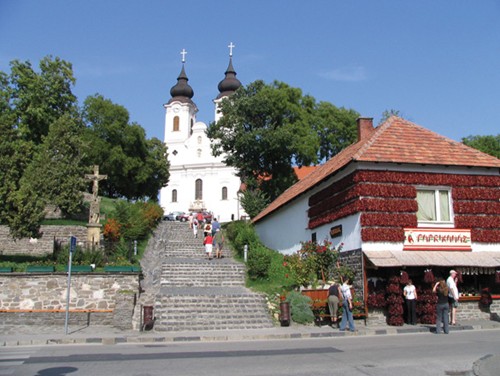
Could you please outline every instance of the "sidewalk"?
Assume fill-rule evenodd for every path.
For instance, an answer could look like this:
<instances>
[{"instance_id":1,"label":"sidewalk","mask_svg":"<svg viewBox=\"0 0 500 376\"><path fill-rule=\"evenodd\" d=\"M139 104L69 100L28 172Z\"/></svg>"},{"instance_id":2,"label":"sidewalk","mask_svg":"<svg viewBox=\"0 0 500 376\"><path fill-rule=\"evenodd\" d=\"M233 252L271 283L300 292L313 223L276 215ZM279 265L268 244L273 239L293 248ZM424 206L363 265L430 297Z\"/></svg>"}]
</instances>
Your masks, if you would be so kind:
<instances>
[{"instance_id":1,"label":"sidewalk","mask_svg":"<svg viewBox=\"0 0 500 376\"><path fill-rule=\"evenodd\" d=\"M12 326L0 325L0 347L61 344L99 344L108 345L130 343L160 343L198 341L237 341L260 340L275 340L309 338L358 336L391 335L415 333L429 333L434 332L434 325L406 325L399 327L385 325L373 326L365 326L359 325L356 332L341 332L328 326L319 326L293 324L288 327L275 327L267 329L249 329L237 330L170 332L143 331L126 331L107 326L69 326L67 336L64 327L19 325ZM500 329L500 322L484 320L463 321L458 325L450 327L450 331Z\"/></svg>"}]
</instances>

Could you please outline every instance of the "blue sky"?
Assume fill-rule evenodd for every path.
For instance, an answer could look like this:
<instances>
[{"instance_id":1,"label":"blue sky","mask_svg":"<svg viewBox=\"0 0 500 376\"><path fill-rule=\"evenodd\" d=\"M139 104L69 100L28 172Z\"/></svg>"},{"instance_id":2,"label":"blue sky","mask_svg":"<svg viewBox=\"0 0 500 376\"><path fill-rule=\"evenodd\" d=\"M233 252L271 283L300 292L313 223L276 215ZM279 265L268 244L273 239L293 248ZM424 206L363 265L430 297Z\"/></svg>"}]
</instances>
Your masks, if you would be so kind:
<instances>
[{"instance_id":1,"label":"blue sky","mask_svg":"<svg viewBox=\"0 0 500 376\"><path fill-rule=\"evenodd\" d=\"M214 117L213 99L218 95L217 84L222 80L228 63L229 43L235 43L233 62L239 79L245 85L259 78L269 83L276 79L301 89L318 100L357 110L361 115L373 117L376 124L384 110L397 109L407 119L443 135L459 141L464 136L499 134L500 82L500 1L432 0L407 1L395 0L320 0L252 0L185 0L181 1L155 0L132 1L98 0L0 0L0 70L10 72L9 63L12 59L30 60L37 69L39 60L46 55L58 56L72 63L77 82L73 90L81 103L89 95L98 93L129 109L131 119L145 128L148 136L163 139L164 107L181 68L181 49L187 49L186 71L195 94L193 99L199 109L197 120L208 124Z\"/></svg>"}]
</instances>

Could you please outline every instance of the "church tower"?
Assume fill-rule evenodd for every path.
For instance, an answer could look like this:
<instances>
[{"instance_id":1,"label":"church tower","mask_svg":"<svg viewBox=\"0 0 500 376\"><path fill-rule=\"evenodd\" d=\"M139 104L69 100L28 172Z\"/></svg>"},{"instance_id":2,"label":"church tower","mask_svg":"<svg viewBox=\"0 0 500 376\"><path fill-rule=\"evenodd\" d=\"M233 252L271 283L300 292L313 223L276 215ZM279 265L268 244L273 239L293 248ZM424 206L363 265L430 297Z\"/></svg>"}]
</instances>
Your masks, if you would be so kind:
<instances>
[{"instance_id":1,"label":"church tower","mask_svg":"<svg viewBox=\"0 0 500 376\"><path fill-rule=\"evenodd\" d=\"M182 57L182 68L177 80L177 84L171 88L170 93L172 98L164 105L165 109L165 127L164 132L165 138L164 140L168 147L171 153L176 151L174 156L177 157L182 151L181 145L191 136L193 127L196 121L196 114L198 110L192 99L194 95L194 91L188 83L188 78L185 71L185 56L187 53L184 49L181 53ZM183 157L179 155L179 160Z\"/></svg>"},{"instance_id":2,"label":"church tower","mask_svg":"<svg viewBox=\"0 0 500 376\"><path fill-rule=\"evenodd\" d=\"M236 73L233 67L232 61L233 49L236 46L231 42L228 46L230 50L229 59L229 64L226 70L225 74L225 78L219 82L218 86L219 94L215 100L214 98L215 108L215 119L216 123L222 116L222 113L218 110L221 102L223 98L227 97L235 92L242 85L240 81L236 78Z\"/></svg>"},{"instance_id":3,"label":"church tower","mask_svg":"<svg viewBox=\"0 0 500 376\"><path fill-rule=\"evenodd\" d=\"M194 91L188 83L188 78L185 71L185 56L187 52L182 50L182 68L175 85L170 90L171 99L164 105L165 111L164 141L167 147L168 157L170 165L170 177L168 185L162 188L160 194L160 203L166 213L177 211L188 212L209 211L222 222L238 219L245 215L240 205L239 194L241 183L235 169L226 165L223 161L224 156L212 156L211 141L206 134L207 126L204 122L196 122L197 107L193 101ZM229 65L225 73L225 78L218 84L219 94L214 101L216 106L216 121L222 116L217 113L217 108L221 100L235 91L241 84L237 79L232 63L232 50L234 46L231 42Z\"/></svg>"}]
</instances>

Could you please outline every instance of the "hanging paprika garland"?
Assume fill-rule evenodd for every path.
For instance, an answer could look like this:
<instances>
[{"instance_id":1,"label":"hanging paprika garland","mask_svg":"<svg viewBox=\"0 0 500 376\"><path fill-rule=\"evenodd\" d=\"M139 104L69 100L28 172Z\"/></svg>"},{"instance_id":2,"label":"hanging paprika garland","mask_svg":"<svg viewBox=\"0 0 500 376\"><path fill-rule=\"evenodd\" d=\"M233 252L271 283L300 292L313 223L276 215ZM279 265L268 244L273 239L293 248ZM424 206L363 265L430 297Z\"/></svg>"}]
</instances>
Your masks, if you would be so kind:
<instances>
[{"instance_id":1,"label":"hanging paprika garland","mask_svg":"<svg viewBox=\"0 0 500 376\"><path fill-rule=\"evenodd\" d=\"M435 277L431 269L426 269L424 272L424 282L429 284L433 284L435 281Z\"/></svg>"},{"instance_id":2,"label":"hanging paprika garland","mask_svg":"<svg viewBox=\"0 0 500 376\"><path fill-rule=\"evenodd\" d=\"M407 284L409 280L409 277L407 272L405 271L401 271L400 283L403 284Z\"/></svg>"}]
</instances>

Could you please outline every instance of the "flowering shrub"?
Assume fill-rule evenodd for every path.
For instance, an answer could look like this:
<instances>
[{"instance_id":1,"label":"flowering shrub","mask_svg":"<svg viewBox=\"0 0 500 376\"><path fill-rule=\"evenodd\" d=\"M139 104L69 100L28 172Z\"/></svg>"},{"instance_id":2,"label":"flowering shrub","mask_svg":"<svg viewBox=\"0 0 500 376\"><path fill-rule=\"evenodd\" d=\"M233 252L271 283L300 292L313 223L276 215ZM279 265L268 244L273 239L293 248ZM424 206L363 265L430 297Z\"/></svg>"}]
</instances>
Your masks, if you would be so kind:
<instances>
[{"instance_id":1,"label":"flowering shrub","mask_svg":"<svg viewBox=\"0 0 500 376\"><path fill-rule=\"evenodd\" d=\"M103 230L103 234L104 238L111 241L115 241L119 240L121 235L120 233L121 225L116 219L112 218L109 218L104 225Z\"/></svg>"},{"instance_id":2,"label":"flowering shrub","mask_svg":"<svg viewBox=\"0 0 500 376\"><path fill-rule=\"evenodd\" d=\"M298 285L306 286L313 283L318 280L322 280L324 282L328 279L337 275L342 272L347 272L338 262L339 253L343 246L343 242L336 248L333 247L331 242L325 240L322 244L310 241L302 242L302 247L295 254L285 257L283 265L287 268L289 276L295 279Z\"/></svg>"}]
</instances>

